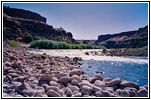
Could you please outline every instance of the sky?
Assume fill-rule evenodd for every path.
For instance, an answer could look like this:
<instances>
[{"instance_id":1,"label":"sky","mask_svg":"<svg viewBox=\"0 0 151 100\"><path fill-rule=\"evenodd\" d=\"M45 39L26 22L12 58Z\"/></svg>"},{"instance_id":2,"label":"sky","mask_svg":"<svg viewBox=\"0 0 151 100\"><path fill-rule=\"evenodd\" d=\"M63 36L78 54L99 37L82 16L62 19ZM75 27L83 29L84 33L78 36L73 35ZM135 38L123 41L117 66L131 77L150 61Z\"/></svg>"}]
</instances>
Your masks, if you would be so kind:
<instances>
[{"instance_id":1,"label":"sky","mask_svg":"<svg viewBox=\"0 0 151 100\"><path fill-rule=\"evenodd\" d=\"M5 6L8 6L14 8L19 8L32 11L38 13L42 16L47 18L47 24L51 25L54 27L61 27L67 31L67 32L71 32L73 34L73 38L78 39L86 39L84 40L93 39L97 39L99 35L110 34L120 33L120 32L136 30L147 25L148 25L148 3L4 3Z\"/></svg>"}]
</instances>

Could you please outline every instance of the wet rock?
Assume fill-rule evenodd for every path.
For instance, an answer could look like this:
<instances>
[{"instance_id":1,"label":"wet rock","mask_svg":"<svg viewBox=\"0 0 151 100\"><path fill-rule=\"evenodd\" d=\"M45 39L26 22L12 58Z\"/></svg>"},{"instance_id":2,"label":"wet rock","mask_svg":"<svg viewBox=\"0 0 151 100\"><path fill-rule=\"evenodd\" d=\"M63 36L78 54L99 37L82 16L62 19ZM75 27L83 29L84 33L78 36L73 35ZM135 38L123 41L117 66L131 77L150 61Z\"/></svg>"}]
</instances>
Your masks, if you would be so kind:
<instances>
[{"instance_id":1,"label":"wet rock","mask_svg":"<svg viewBox=\"0 0 151 100\"><path fill-rule=\"evenodd\" d=\"M72 80L78 80L76 81L81 82L81 80L80 76L76 75L72 75L74 76L71 76Z\"/></svg>"},{"instance_id":2,"label":"wet rock","mask_svg":"<svg viewBox=\"0 0 151 100\"><path fill-rule=\"evenodd\" d=\"M60 82L64 84L66 84L71 81L71 78L69 76L65 76L61 78L60 77L59 82Z\"/></svg>"},{"instance_id":3,"label":"wet rock","mask_svg":"<svg viewBox=\"0 0 151 100\"><path fill-rule=\"evenodd\" d=\"M82 86L81 92L85 95L90 95L91 93L92 88L86 85Z\"/></svg>"},{"instance_id":4,"label":"wet rock","mask_svg":"<svg viewBox=\"0 0 151 100\"><path fill-rule=\"evenodd\" d=\"M138 84L134 82L129 82L125 81L121 83L120 82L120 86L125 87L130 87L137 88L138 90L139 86Z\"/></svg>"},{"instance_id":5,"label":"wet rock","mask_svg":"<svg viewBox=\"0 0 151 100\"><path fill-rule=\"evenodd\" d=\"M57 92L51 89L49 89L49 91L47 93L48 96L53 97L61 97L61 95Z\"/></svg>"},{"instance_id":6,"label":"wet rock","mask_svg":"<svg viewBox=\"0 0 151 100\"><path fill-rule=\"evenodd\" d=\"M82 73L83 72L82 69L73 69L72 72L71 70L69 74L70 76L75 75L79 75L79 77Z\"/></svg>"},{"instance_id":7,"label":"wet rock","mask_svg":"<svg viewBox=\"0 0 151 100\"><path fill-rule=\"evenodd\" d=\"M40 81L49 81L47 82L51 81L52 77L51 75L45 74L43 76L42 74L39 80Z\"/></svg>"},{"instance_id":8,"label":"wet rock","mask_svg":"<svg viewBox=\"0 0 151 100\"><path fill-rule=\"evenodd\" d=\"M108 87L109 85L109 87L112 86L110 87L118 85L123 81L119 78L115 79L106 83Z\"/></svg>"},{"instance_id":9,"label":"wet rock","mask_svg":"<svg viewBox=\"0 0 151 100\"><path fill-rule=\"evenodd\" d=\"M88 78L88 74L83 74L82 76L82 80L88 80L89 76Z\"/></svg>"},{"instance_id":10,"label":"wet rock","mask_svg":"<svg viewBox=\"0 0 151 100\"><path fill-rule=\"evenodd\" d=\"M98 80L97 79L94 83L94 85L98 86L99 87L106 87L106 86L105 82Z\"/></svg>"},{"instance_id":11,"label":"wet rock","mask_svg":"<svg viewBox=\"0 0 151 100\"><path fill-rule=\"evenodd\" d=\"M148 91L145 89L139 89L141 90L137 91L136 96L137 97L148 97Z\"/></svg>"}]
</instances>

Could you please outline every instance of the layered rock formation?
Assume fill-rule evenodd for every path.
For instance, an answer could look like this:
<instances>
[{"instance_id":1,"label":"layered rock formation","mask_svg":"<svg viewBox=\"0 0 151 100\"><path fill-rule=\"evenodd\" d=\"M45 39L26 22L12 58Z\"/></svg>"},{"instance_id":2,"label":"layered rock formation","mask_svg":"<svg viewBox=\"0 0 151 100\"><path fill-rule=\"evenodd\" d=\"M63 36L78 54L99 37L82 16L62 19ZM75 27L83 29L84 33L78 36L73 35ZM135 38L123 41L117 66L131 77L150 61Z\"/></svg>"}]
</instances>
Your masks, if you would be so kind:
<instances>
[{"instance_id":1,"label":"layered rock formation","mask_svg":"<svg viewBox=\"0 0 151 100\"><path fill-rule=\"evenodd\" d=\"M64 29L60 28L54 28L54 27L47 24L46 23L46 18L42 17L38 14L34 13L33 12L24 10L11 8L7 7L4 6L3 19L3 39L4 41L9 40L18 40L20 41L25 35L30 34L33 36L38 36L44 39L48 39L60 41L63 41L75 43L77 42L74 40L71 32L66 32Z\"/></svg>"},{"instance_id":2,"label":"layered rock formation","mask_svg":"<svg viewBox=\"0 0 151 100\"><path fill-rule=\"evenodd\" d=\"M113 34L101 35L99 36L97 41L94 43L98 45L103 45L107 47L108 48L139 48L145 46L149 45L148 44L148 25L143 28L139 28L139 29L135 31L121 32L123 33Z\"/></svg>"}]
</instances>

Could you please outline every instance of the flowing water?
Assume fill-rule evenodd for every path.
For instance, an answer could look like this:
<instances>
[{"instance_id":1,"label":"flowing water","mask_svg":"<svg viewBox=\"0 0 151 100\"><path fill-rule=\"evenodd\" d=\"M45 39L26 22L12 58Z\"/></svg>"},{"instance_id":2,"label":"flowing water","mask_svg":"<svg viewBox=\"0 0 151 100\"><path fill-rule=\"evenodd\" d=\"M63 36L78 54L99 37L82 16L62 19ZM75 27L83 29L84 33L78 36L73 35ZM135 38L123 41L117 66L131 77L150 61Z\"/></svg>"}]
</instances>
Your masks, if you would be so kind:
<instances>
[{"instance_id":1,"label":"flowing water","mask_svg":"<svg viewBox=\"0 0 151 100\"><path fill-rule=\"evenodd\" d=\"M89 60L86 60L79 62L84 64L80 67L87 73L88 73L89 76L95 76L95 74L101 74L101 76L106 77L110 77L114 79L118 77L124 80L135 82L139 84L140 86L147 85L148 85L148 63L133 63L125 62L109 61L103 61ZM148 60L147 57L129 57L127 58L136 59L143 59Z\"/></svg>"}]
</instances>

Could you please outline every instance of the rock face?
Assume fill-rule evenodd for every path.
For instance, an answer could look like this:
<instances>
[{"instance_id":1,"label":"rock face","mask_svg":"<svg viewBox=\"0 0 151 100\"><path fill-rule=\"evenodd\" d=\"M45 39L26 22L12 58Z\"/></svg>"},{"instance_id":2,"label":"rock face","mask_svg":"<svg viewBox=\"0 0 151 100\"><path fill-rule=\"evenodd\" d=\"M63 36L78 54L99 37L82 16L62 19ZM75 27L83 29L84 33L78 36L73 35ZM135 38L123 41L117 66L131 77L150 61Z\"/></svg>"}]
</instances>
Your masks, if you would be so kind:
<instances>
[{"instance_id":1,"label":"rock face","mask_svg":"<svg viewBox=\"0 0 151 100\"><path fill-rule=\"evenodd\" d=\"M71 32L67 32L62 28L54 28L54 27L47 24L46 23L46 18L43 17L38 14L33 12L20 9L10 8L4 6L3 19L3 27L4 25L3 32L4 30L3 35L4 41L9 40L16 40L21 41L24 36L28 34L31 34L33 36L38 36L42 38L43 39L47 39L59 41L71 42L72 43L77 43L76 40L73 39L72 34Z\"/></svg>"},{"instance_id":2,"label":"rock face","mask_svg":"<svg viewBox=\"0 0 151 100\"><path fill-rule=\"evenodd\" d=\"M143 47L148 45L148 25L143 28L139 28L139 30L133 31L124 32L115 34L110 35L112 34L102 35L98 36L98 40L95 43L95 44L100 45L106 46L108 48L136 48Z\"/></svg>"},{"instance_id":3,"label":"rock face","mask_svg":"<svg viewBox=\"0 0 151 100\"><path fill-rule=\"evenodd\" d=\"M9 16L16 17L17 18L21 18L35 20L41 21L45 23L46 23L46 18L45 18L38 14L30 11L21 9L11 8L4 6L3 7L3 12Z\"/></svg>"}]
</instances>

